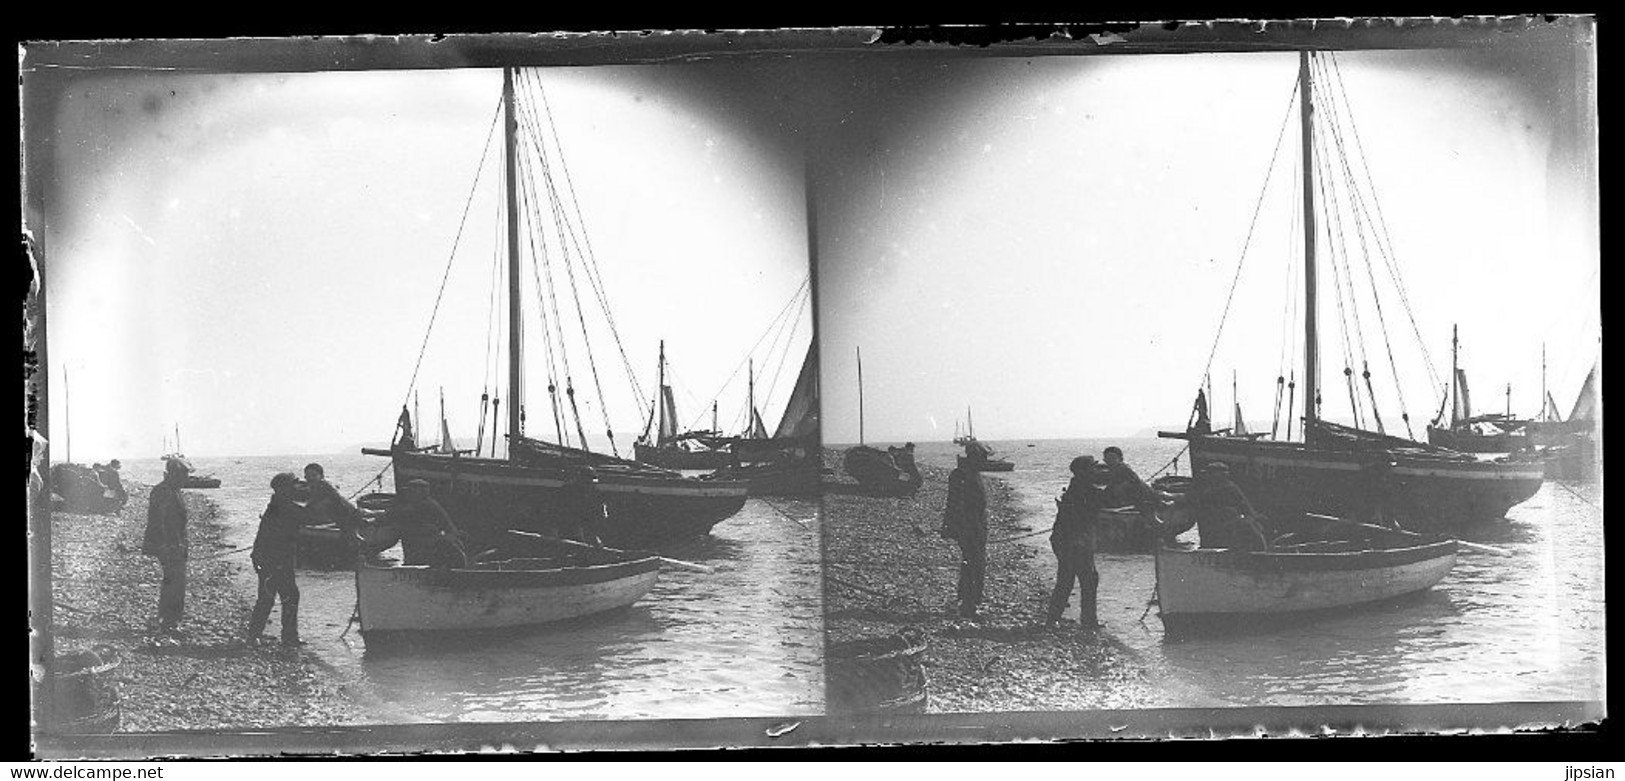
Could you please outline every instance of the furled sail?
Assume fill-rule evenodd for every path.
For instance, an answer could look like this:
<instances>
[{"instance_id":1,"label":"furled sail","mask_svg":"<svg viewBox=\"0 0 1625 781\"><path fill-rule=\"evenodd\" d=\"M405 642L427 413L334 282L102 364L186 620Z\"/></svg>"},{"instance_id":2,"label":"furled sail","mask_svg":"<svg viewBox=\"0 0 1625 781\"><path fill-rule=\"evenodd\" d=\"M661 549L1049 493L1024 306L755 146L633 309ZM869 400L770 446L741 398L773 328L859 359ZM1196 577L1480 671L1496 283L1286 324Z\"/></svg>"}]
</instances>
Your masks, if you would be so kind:
<instances>
[{"instance_id":1,"label":"furled sail","mask_svg":"<svg viewBox=\"0 0 1625 781\"><path fill-rule=\"evenodd\" d=\"M1545 399L1546 405L1543 414L1543 419L1547 421L1556 422L1562 422L1563 418L1550 392L1548 392Z\"/></svg>"},{"instance_id":2,"label":"furled sail","mask_svg":"<svg viewBox=\"0 0 1625 781\"><path fill-rule=\"evenodd\" d=\"M661 414L659 425L657 444L664 445L677 437L677 417L672 387L665 385L661 385Z\"/></svg>"},{"instance_id":3,"label":"furled sail","mask_svg":"<svg viewBox=\"0 0 1625 781\"><path fill-rule=\"evenodd\" d=\"M750 426L746 434L746 438L755 439L767 439L768 435L758 410L753 407L750 412L751 416L751 421Z\"/></svg>"},{"instance_id":4,"label":"furled sail","mask_svg":"<svg viewBox=\"0 0 1625 781\"><path fill-rule=\"evenodd\" d=\"M1236 402L1234 406L1234 413L1233 434L1244 436L1250 433L1246 427L1239 402Z\"/></svg>"},{"instance_id":5,"label":"furled sail","mask_svg":"<svg viewBox=\"0 0 1625 781\"><path fill-rule=\"evenodd\" d=\"M1455 371L1456 392L1452 408L1452 425L1472 417L1469 393L1465 370L1458 368Z\"/></svg>"}]
</instances>

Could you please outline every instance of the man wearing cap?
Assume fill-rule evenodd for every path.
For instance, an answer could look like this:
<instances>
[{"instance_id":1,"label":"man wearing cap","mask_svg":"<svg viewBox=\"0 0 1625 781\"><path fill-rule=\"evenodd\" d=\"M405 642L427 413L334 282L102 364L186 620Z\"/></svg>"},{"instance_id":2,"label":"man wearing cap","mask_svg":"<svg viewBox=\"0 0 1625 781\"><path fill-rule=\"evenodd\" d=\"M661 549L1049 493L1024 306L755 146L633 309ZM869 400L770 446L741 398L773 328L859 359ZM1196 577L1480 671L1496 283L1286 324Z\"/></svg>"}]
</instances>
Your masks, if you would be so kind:
<instances>
[{"instance_id":1,"label":"man wearing cap","mask_svg":"<svg viewBox=\"0 0 1625 781\"><path fill-rule=\"evenodd\" d=\"M104 486L111 491L116 507L121 508L127 504L128 494L122 482L120 473L121 463L118 459L112 459L106 467L98 472Z\"/></svg>"},{"instance_id":2,"label":"man wearing cap","mask_svg":"<svg viewBox=\"0 0 1625 781\"><path fill-rule=\"evenodd\" d=\"M356 506L340 494L336 488L326 480L323 467L318 463L310 463L304 469L304 482L308 497L306 507L315 523L332 523L340 528L344 540L351 540L361 521L360 511Z\"/></svg>"},{"instance_id":3,"label":"man wearing cap","mask_svg":"<svg viewBox=\"0 0 1625 781\"><path fill-rule=\"evenodd\" d=\"M1066 607L1075 583L1080 591L1080 625L1087 631L1093 631L1100 626L1097 614L1097 593L1099 577L1094 560L1096 514L1106 506L1105 482L1107 478L1104 468L1091 455L1074 458L1069 467L1072 476L1070 482L1057 501L1057 512L1051 535L1051 544L1057 560L1057 579L1050 599L1046 625L1053 626L1059 621Z\"/></svg>"},{"instance_id":4,"label":"man wearing cap","mask_svg":"<svg viewBox=\"0 0 1625 781\"><path fill-rule=\"evenodd\" d=\"M258 593L246 633L248 644L258 644L274 603L281 601L281 640L284 645L302 645L299 635L297 617L300 595L295 580L299 527L311 524L313 520L307 511L293 499L299 481L291 472L282 472L271 479L273 494L260 522L253 546L251 560L258 576Z\"/></svg>"},{"instance_id":5,"label":"man wearing cap","mask_svg":"<svg viewBox=\"0 0 1625 781\"><path fill-rule=\"evenodd\" d=\"M1223 462L1215 461L1203 466L1189 492L1172 504L1172 509L1186 511L1184 521L1161 524L1163 537L1170 539L1194 526L1198 528L1200 546L1204 548L1227 548L1243 550L1267 550L1267 537L1257 520L1258 514L1237 485L1229 479L1229 466Z\"/></svg>"},{"instance_id":6,"label":"man wearing cap","mask_svg":"<svg viewBox=\"0 0 1625 781\"><path fill-rule=\"evenodd\" d=\"M1103 469L1106 479L1106 502L1109 507L1135 506L1144 509L1153 509L1157 501L1154 492L1124 461L1123 451L1119 447L1111 446L1103 451Z\"/></svg>"},{"instance_id":7,"label":"man wearing cap","mask_svg":"<svg viewBox=\"0 0 1625 781\"><path fill-rule=\"evenodd\" d=\"M412 479L403 486L402 501L389 509L383 523L396 525L402 536L403 565L426 565L444 567L460 567L466 565L466 556L458 539L458 531L443 507L430 496L429 483L421 479Z\"/></svg>"},{"instance_id":8,"label":"man wearing cap","mask_svg":"<svg viewBox=\"0 0 1625 781\"><path fill-rule=\"evenodd\" d=\"M184 613L188 550L187 531L187 511L180 494L180 487L190 471L185 462L178 459L169 459L165 465L165 474L161 482L152 488L149 496L147 525L144 533L143 553L157 559L162 570L158 610L159 629L166 634L176 632Z\"/></svg>"},{"instance_id":9,"label":"man wearing cap","mask_svg":"<svg viewBox=\"0 0 1625 781\"><path fill-rule=\"evenodd\" d=\"M955 541L960 549L960 565L957 592L960 616L974 619L983 596L985 576L987 535L986 493L978 472L962 467L956 467L949 475L946 507L940 536Z\"/></svg>"}]
</instances>

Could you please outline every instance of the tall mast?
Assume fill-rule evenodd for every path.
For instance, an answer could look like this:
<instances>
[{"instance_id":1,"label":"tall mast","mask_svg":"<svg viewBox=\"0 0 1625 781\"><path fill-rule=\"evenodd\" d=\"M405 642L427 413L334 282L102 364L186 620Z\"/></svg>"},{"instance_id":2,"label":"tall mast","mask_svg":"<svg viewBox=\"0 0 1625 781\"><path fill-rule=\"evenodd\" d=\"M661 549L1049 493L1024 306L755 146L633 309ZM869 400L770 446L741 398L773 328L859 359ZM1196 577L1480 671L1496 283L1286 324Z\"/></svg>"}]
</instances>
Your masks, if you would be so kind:
<instances>
[{"instance_id":1,"label":"tall mast","mask_svg":"<svg viewBox=\"0 0 1625 781\"><path fill-rule=\"evenodd\" d=\"M1457 410L1459 406L1457 400L1460 394L1458 361L1459 341L1459 325L1453 325L1452 336L1452 370L1450 380L1450 392L1451 426L1454 427L1458 422Z\"/></svg>"},{"instance_id":2,"label":"tall mast","mask_svg":"<svg viewBox=\"0 0 1625 781\"><path fill-rule=\"evenodd\" d=\"M506 213L509 293L509 336L508 431L510 439L510 455L512 440L522 434L522 396L523 374L522 363L521 276L517 192L517 119L514 107L513 69L505 68L503 74Z\"/></svg>"},{"instance_id":3,"label":"tall mast","mask_svg":"<svg viewBox=\"0 0 1625 781\"><path fill-rule=\"evenodd\" d=\"M974 440L974 426L970 408L967 404L967 435Z\"/></svg>"},{"instance_id":4,"label":"tall mast","mask_svg":"<svg viewBox=\"0 0 1625 781\"><path fill-rule=\"evenodd\" d=\"M718 405L716 399L713 402L713 425L711 428L712 432L720 433L718 426Z\"/></svg>"},{"instance_id":5,"label":"tall mast","mask_svg":"<svg viewBox=\"0 0 1625 781\"><path fill-rule=\"evenodd\" d=\"M1544 344L1542 346L1542 370L1541 377L1542 381L1540 398L1541 412L1540 420L1545 421L1549 421L1549 410L1550 406L1547 402L1547 394L1548 396L1546 373L1547 368L1546 357L1546 350Z\"/></svg>"},{"instance_id":6,"label":"tall mast","mask_svg":"<svg viewBox=\"0 0 1625 781\"><path fill-rule=\"evenodd\" d=\"M855 347L857 364L858 387L859 393L859 444L863 445L865 441L864 434L863 383L861 357L861 347Z\"/></svg>"},{"instance_id":7,"label":"tall mast","mask_svg":"<svg viewBox=\"0 0 1625 781\"><path fill-rule=\"evenodd\" d=\"M663 444L666 419L665 389L664 368L665 364L664 351L664 342L662 338L659 344L659 356L657 372L658 383L656 404L658 411L656 434L657 445Z\"/></svg>"},{"instance_id":8,"label":"tall mast","mask_svg":"<svg viewBox=\"0 0 1625 781\"><path fill-rule=\"evenodd\" d=\"M755 426L756 412L754 402L754 385L753 358L748 358L748 373L747 418L746 437L751 438L755 432Z\"/></svg>"},{"instance_id":9,"label":"tall mast","mask_svg":"<svg viewBox=\"0 0 1625 781\"><path fill-rule=\"evenodd\" d=\"M1303 181L1305 257L1305 420L1311 422L1317 419L1318 379L1316 318L1315 245L1316 233L1313 194L1313 156L1312 127L1313 105L1310 72L1310 51L1302 51L1300 55L1300 87Z\"/></svg>"},{"instance_id":10,"label":"tall mast","mask_svg":"<svg viewBox=\"0 0 1625 781\"><path fill-rule=\"evenodd\" d=\"M179 455L184 455L184 450L182 446L179 432L178 421L175 425L176 441L176 453Z\"/></svg>"}]
</instances>

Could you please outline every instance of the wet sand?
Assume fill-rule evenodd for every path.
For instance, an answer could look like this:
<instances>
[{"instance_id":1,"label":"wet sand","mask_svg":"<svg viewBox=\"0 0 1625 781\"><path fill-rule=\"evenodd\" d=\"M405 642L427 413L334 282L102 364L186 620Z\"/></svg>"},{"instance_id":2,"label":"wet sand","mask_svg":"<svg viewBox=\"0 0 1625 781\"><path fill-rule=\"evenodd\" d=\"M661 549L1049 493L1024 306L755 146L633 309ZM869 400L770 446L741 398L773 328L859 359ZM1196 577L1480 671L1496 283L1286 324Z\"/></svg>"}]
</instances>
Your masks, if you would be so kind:
<instances>
[{"instance_id":1,"label":"wet sand","mask_svg":"<svg viewBox=\"0 0 1625 781\"><path fill-rule=\"evenodd\" d=\"M929 686L928 712L966 712L1148 708L1163 704L1168 697L1158 691L1134 652L1104 632L1094 635L1080 631L1076 621L1064 621L1054 630L1042 626L1053 576L1035 561L1047 533L1033 536L1033 520L1021 521L1011 487L995 476L983 475L988 495L990 545L983 604L977 621L959 618L955 596L959 553L955 544L938 536L946 501L948 469L922 463L923 486L911 497L867 497L827 491L822 509L825 537L826 643L890 635L907 626L919 627L930 635L925 662ZM841 453L826 451L826 464L839 465ZM1069 615L1075 615L1078 597L1074 594Z\"/></svg>"},{"instance_id":2,"label":"wet sand","mask_svg":"<svg viewBox=\"0 0 1625 781\"><path fill-rule=\"evenodd\" d=\"M119 732L341 725L355 723L360 715L332 673L307 650L272 644L250 648L241 640L256 595L243 587L247 557L224 541L217 508L203 493L183 491L189 515L189 560L185 615L178 638L166 642L157 633L156 606L161 574L156 560L141 554L149 489L128 483L129 503L116 515L53 513L52 546L53 630L58 657L93 648L102 658L117 657L119 664L103 675L114 683L122 708ZM266 633L276 636L279 608L274 610Z\"/></svg>"}]
</instances>

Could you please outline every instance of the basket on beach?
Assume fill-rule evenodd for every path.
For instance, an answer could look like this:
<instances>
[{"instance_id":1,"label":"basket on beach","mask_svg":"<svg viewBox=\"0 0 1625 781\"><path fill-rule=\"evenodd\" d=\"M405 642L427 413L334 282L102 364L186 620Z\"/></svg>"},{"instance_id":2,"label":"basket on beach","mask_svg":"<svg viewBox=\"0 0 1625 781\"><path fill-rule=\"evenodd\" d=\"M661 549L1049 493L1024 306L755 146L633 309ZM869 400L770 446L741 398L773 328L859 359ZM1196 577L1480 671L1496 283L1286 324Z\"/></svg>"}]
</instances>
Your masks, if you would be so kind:
<instances>
[{"instance_id":1,"label":"basket on beach","mask_svg":"<svg viewBox=\"0 0 1625 781\"><path fill-rule=\"evenodd\" d=\"M853 713L923 713L928 701L928 683L922 661L927 645L927 634L919 628L908 627L889 637L863 639L834 644L826 648L827 680L827 706L830 712Z\"/></svg>"},{"instance_id":2,"label":"basket on beach","mask_svg":"<svg viewBox=\"0 0 1625 781\"><path fill-rule=\"evenodd\" d=\"M53 679L53 699L55 723L58 732L101 734L115 732L119 727L121 719L121 705L117 690L105 674L119 666L120 661L111 649L102 648L100 653L93 649L59 657L57 661L58 670Z\"/></svg>"}]
</instances>

